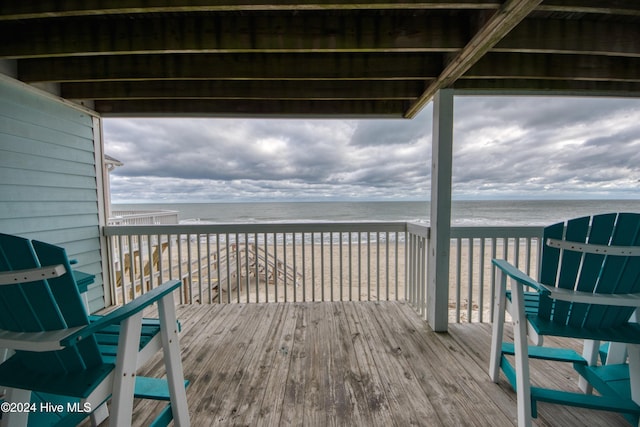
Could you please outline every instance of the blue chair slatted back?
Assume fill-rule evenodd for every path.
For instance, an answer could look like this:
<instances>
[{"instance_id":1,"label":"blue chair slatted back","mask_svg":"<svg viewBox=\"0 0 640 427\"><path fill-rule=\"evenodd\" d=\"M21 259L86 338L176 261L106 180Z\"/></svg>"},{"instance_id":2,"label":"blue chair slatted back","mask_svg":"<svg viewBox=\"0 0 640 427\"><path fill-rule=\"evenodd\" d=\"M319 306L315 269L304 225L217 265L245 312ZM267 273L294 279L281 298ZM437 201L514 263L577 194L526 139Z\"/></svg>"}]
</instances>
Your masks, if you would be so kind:
<instances>
[{"instance_id":1,"label":"blue chair slatted back","mask_svg":"<svg viewBox=\"0 0 640 427\"><path fill-rule=\"evenodd\" d=\"M0 271L12 271L61 264L65 266L67 273L57 278L32 282L0 286L0 328L17 332L39 332L64 329L88 324L88 317L74 279L65 250L59 247L36 241L32 244L29 240L16 236L0 234ZM42 352L32 352L21 351L16 354L26 370L40 372L51 375L82 371L102 364L102 359L95 337L80 341L77 345L56 351Z\"/></svg>"},{"instance_id":2,"label":"blue chair slatted back","mask_svg":"<svg viewBox=\"0 0 640 427\"><path fill-rule=\"evenodd\" d=\"M546 243L548 238L588 244L619 246L640 246L640 214L621 213L619 214L607 214L578 218L549 226L544 230L540 282L549 286L585 292L608 294L640 293L640 257L586 253L550 247ZM541 295L538 313L539 317L559 325L588 328L604 328L615 327L628 322L629 318L634 311L634 307L615 307L582 303L574 303L552 299L547 295Z\"/></svg>"}]
</instances>

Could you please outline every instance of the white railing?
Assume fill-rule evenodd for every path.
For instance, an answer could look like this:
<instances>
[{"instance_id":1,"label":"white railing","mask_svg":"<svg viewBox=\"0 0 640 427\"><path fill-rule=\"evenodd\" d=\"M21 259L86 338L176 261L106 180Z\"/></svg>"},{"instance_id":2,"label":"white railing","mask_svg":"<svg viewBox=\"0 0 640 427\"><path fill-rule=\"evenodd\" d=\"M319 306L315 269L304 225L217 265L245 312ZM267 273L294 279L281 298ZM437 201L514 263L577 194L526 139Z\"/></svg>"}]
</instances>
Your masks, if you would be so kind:
<instances>
[{"instance_id":1,"label":"white railing","mask_svg":"<svg viewBox=\"0 0 640 427\"><path fill-rule=\"evenodd\" d=\"M105 227L111 260L110 273L115 304L121 304L169 279L183 280L179 303L245 303L262 302L406 300L422 315L426 317L427 251L429 244L429 226L399 222L364 222L360 223L328 223L128 226ZM541 227L452 227L449 291L449 319L453 322L477 322L490 321L495 273L490 258L506 258L534 277L537 273Z\"/></svg>"},{"instance_id":2,"label":"white railing","mask_svg":"<svg viewBox=\"0 0 640 427\"><path fill-rule=\"evenodd\" d=\"M164 210L145 211L143 210L119 210L115 211L112 211L108 221L108 226L139 225L149 225L172 224L178 224L178 211Z\"/></svg>"},{"instance_id":3,"label":"white railing","mask_svg":"<svg viewBox=\"0 0 640 427\"><path fill-rule=\"evenodd\" d=\"M449 304L448 309L450 322L480 322L491 321L493 312L495 269L491 263L491 259L496 258L507 259L533 277L537 277L539 246L542 234L542 227L452 227L451 232L449 294ZM427 305L427 270L429 239L429 227L417 224L407 224L407 285L406 300L426 319Z\"/></svg>"},{"instance_id":4,"label":"white railing","mask_svg":"<svg viewBox=\"0 0 640 427\"><path fill-rule=\"evenodd\" d=\"M506 259L533 277L537 277L542 227L452 227L452 239L451 260L450 265L449 320L453 322L479 322L492 321L494 292L495 269L491 263L492 258Z\"/></svg>"},{"instance_id":5,"label":"white railing","mask_svg":"<svg viewBox=\"0 0 640 427\"><path fill-rule=\"evenodd\" d=\"M179 279L183 281L180 303L207 303L299 301L374 300L404 299L404 281L405 257L404 252L405 224L400 222L378 223L328 223L199 225L105 227L105 235L109 237L109 250L111 258L112 295L116 297L114 303L121 304L169 279Z\"/></svg>"}]
</instances>

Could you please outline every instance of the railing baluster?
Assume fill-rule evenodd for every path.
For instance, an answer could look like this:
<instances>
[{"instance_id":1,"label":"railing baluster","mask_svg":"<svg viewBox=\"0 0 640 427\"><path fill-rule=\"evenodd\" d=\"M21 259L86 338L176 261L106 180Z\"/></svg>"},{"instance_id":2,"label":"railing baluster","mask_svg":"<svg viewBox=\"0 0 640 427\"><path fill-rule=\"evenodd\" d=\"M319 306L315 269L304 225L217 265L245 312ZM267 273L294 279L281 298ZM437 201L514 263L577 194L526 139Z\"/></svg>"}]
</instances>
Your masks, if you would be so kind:
<instances>
[{"instance_id":1,"label":"railing baluster","mask_svg":"<svg viewBox=\"0 0 640 427\"><path fill-rule=\"evenodd\" d=\"M265 287L265 302L269 302L269 276L268 253L268 240L267 233L263 233L264 256L264 265Z\"/></svg>"},{"instance_id":2,"label":"railing baluster","mask_svg":"<svg viewBox=\"0 0 640 427\"><path fill-rule=\"evenodd\" d=\"M491 289L490 296L490 302L489 306L490 310L490 319L493 319L494 311L495 286L496 274L496 268L491 264L491 268L490 291ZM493 237L491 239L491 258L493 259L497 258L497 238Z\"/></svg>"},{"instance_id":3,"label":"railing baluster","mask_svg":"<svg viewBox=\"0 0 640 427\"><path fill-rule=\"evenodd\" d=\"M292 234L293 264L293 282L292 286L293 294L293 302L297 302L297 270L298 272L297 265L297 258L296 254L297 246L297 233L293 232Z\"/></svg>"},{"instance_id":4,"label":"railing baluster","mask_svg":"<svg viewBox=\"0 0 640 427\"><path fill-rule=\"evenodd\" d=\"M339 280L339 287L340 285L339 291L340 301L344 301L343 288L344 284L343 277L344 276L343 269L343 232L339 232L339 269L340 273Z\"/></svg>"},{"instance_id":5,"label":"railing baluster","mask_svg":"<svg viewBox=\"0 0 640 427\"><path fill-rule=\"evenodd\" d=\"M192 233L187 236L187 256L188 260L187 267L188 276L189 290L189 300L190 304L193 304L193 279L192 281L193 275L193 269L192 246Z\"/></svg>"},{"instance_id":6,"label":"railing baluster","mask_svg":"<svg viewBox=\"0 0 640 427\"><path fill-rule=\"evenodd\" d=\"M198 289L198 300L201 304L203 302L202 273L202 265L201 242L201 234L196 234L197 253L197 257Z\"/></svg>"},{"instance_id":7,"label":"railing baluster","mask_svg":"<svg viewBox=\"0 0 640 427\"><path fill-rule=\"evenodd\" d=\"M394 283L395 287L395 299L399 301L400 297L398 290L398 278L399 272L398 261L399 261L398 246L399 234L396 230L395 235L395 258L394 256L395 262L395 279ZM405 281L405 299L406 297L406 279ZM406 251L406 244L405 246L405 253ZM405 237L405 243L406 241L406 235Z\"/></svg>"},{"instance_id":8,"label":"railing baluster","mask_svg":"<svg viewBox=\"0 0 640 427\"><path fill-rule=\"evenodd\" d=\"M253 261L255 270L256 282L256 302L260 302L260 267L258 264L258 233L253 233Z\"/></svg>"},{"instance_id":9,"label":"railing baluster","mask_svg":"<svg viewBox=\"0 0 640 427\"><path fill-rule=\"evenodd\" d=\"M484 286L485 282L484 279L485 273L484 269L485 261L485 238L480 238L479 268L479 304L479 322L481 323L483 322L484 304Z\"/></svg>"},{"instance_id":10,"label":"railing baluster","mask_svg":"<svg viewBox=\"0 0 640 427\"><path fill-rule=\"evenodd\" d=\"M182 247L182 234L177 234L178 256L178 280L182 280L182 290L180 293L180 303L185 305L187 298L186 299L187 292L187 287L185 282L185 278L183 276L183 270Z\"/></svg>"},{"instance_id":11,"label":"railing baluster","mask_svg":"<svg viewBox=\"0 0 640 427\"><path fill-rule=\"evenodd\" d=\"M362 299L361 282L362 284L361 269L361 254L362 250L361 245L361 237L362 233L358 232L358 301L361 301Z\"/></svg>"},{"instance_id":12,"label":"railing baluster","mask_svg":"<svg viewBox=\"0 0 640 427\"><path fill-rule=\"evenodd\" d=\"M333 251L334 253L333 246L333 232L329 232L330 244L330 276L329 280L330 284L330 301L334 301L334 287L333 282L334 268Z\"/></svg>"},{"instance_id":13,"label":"railing baluster","mask_svg":"<svg viewBox=\"0 0 640 427\"><path fill-rule=\"evenodd\" d=\"M207 303L210 304L212 303L212 286L211 263L211 247L210 236L211 236L208 232L206 235L206 239L207 267Z\"/></svg>"},{"instance_id":14,"label":"railing baluster","mask_svg":"<svg viewBox=\"0 0 640 427\"><path fill-rule=\"evenodd\" d=\"M249 256L249 243L248 234L244 233L243 235L245 254L244 252L245 262L245 275L246 297L246 302L249 303L250 301L250 276L249 271L250 267Z\"/></svg>"},{"instance_id":15,"label":"railing baluster","mask_svg":"<svg viewBox=\"0 0 640 427\"><path fill-rule=\"evenodd\" d=\"M274 263L273 269L274 283L274 301L277 302L279 297L279 282L278 278L279 274L278 264L277 245L277 238L276 233L273 233L273 243L274 257L273 255Z\"/></svg>"},{"instance_id":16,"label":"railing baluster","mask_svg":"<svg viewBox=\"0 0 640 427\"><path fill-rule=\"evenodd\" d=\"M283 262L284 290L283 292L284 296L284 301L287 302L288 300L288 293L287 289L288 281L287 272L288 274L287 267L287 234L283 232Z\"/></svg>"},{"instance_id":17,"label":"railing baluster","mask_svg":"<svg viewBox=\"0 0 640 427\"><path fill-rule=\"evenodd\" d=\"M222 291L221 270L221 263L220 240L220 233L217 233L216 236L216 265L217 287L217 299L219 304L222 303Z\"/></svg>"},{"instance_id":18,"label":"railing baluster","mask_svg":"<svg viewBox=\"0 0 640 427\"><path fill-rule=\"evenodd\" d=\"M468 242L468 277L467 288L468 286L467 295L467 322L471 322L472 317L473 299L473 263L474 259L473 257L474 239L469 237Z\"/></svg>"},{"instance_id":19,"label":"railing baluster","mask_svg":"<svg viewBox=\"0 0 640 427\"><path fill-rule=\"evenodd\" d=\"M380 301L380 245L379 241L380 237L379 232L375 232L376 240L376 297L377 301Z\"/></svg>"},{"instance_id":20,"label":"railing baluster","mask_svg":"<svg viewBox=\"0 0 640 427\"><path fill-rule=\"evenodd\" d=\"M305 302L307 301L306 296L306 258L305 254L306 242L306 233L303 232L302 235L301 246L302 244L302 269L303 273L302 286L303 287L302 292L302 301Z\"/></svg>"},{"instance_id":21,"label":"railing baluster","mask_svg":"<svg viewBox=\"0 0 640 427\"><path fill-rule=\"evenodd\" d=\"M348 254L349 264L348 268L349 272L349 281L348 279L349 287L349 301L353 301L353 297L352 293L353 283L352 276L353 278L352 271L353 262L352 259L352 232L349 232L348 237L349 246L348 247Z\"/></svg>"},{"instance_id":22,"label":"railing baluster","mask_svg":"<svg viewBox=\"0 0 640 427\"><path fill-rule=\"evenodd\" d=\"M385 279L386 294L385 292L387 302L390 298L390 294L389 290L390 286L389 279L389 233L387 230L385 237L385 258L386 262L385 266L386 280Z\"/></svg>"},{"instance_id":23,"label":"railing baluster","mask_svg":"<svg viewBox=\"0 0 640 427\"><path fill-rule=\"evenodd\" d=\"M235 263L236 287L237 303L240 303L241 299L240 290L241 292L241 275L242 271L241 260L241 256L239 240L239 233L236 232L234 236L234 241Z\"/></svg>"},{"instance_id":24,"label":"railing baluster","mask_svg":"<svg viewBox=\"0 0 640 427\"><path fill-rule=\"evenodd\" d=\"M367 240L367 260L366 264L367 274L367 301L371 301L371 286L372 288L371 281L371 234L370 232L366 232Z\"/></svg>"},{"instance_id":25,"label":"railing baluster","mask_svg":"<svg viewBox=\"0 0 640 427\"><path fill-rule=\"evenodd\" d=\"M456 255L457 253L456 260L456 323L460 322L461 297L461 237L456 240L457 243L456 248Z\"/></svg>"},{"instance_id":26,"label":"railing baluster","mask_svg":"<svg viewBox=\"0 0 640 427\"><path fill-rule=\"evenodd\" d=\"M230 270L231 264L231 259L230 261L231 256L229 242L229 233L225 233L225 237L224 242L225 247L224 251L226 268L225 279L227 291L226 293L227 297L227 303L231 303L231 268Z\"/></svg>"},{"instance_id":27,"label":"railing baluster","mask_svg":"<svg viewBox=\"0 0 640 427\"><path fill-rule=\"evenodd\" d=\"M315 233L311 231L311 268L312 272L311 281L311 290L312 296L311 301L315 302L316 301L315 292Z\"/></svg>"},{"instance_id":28,"label":"railing baluster","mask_svg":"<svg viewBox=\"0 0 640 427\"><path fill-rule=\"evenodd\" d=\"M321 301L325 302L325 285L324 262L324 232L320 232L320 260L321 282Z\"/></svg>"}]
</instances>

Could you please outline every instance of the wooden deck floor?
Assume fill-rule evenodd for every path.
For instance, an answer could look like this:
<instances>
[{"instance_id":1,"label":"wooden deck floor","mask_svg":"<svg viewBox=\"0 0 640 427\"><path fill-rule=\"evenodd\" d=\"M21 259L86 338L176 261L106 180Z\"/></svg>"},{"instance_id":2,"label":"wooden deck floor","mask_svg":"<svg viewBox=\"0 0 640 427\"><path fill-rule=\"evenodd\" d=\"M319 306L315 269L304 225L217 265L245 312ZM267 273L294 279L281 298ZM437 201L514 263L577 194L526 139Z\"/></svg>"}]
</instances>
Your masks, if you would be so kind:
<instances>
[{"instance_id":1,"label":"wooden deck floor","mask_svg":"<svg viewBox=\"0 0 640 427\"><path fill-rule=\"evenodd\" d=\"M286 425L305 426L509 426L515 425L515 395L504 380L499 384L492 383L487 376L490 324L466 324L452 325L448 334L434 334L407 304L399 302L333 302L329 303L292 303L179 306L178 315L182 324L181 343L185 376L192 381L187 393L193 426L282 426ZM540 403L537 423L542 426L629 425L619 415ZM136 403L134 425L147 425L159 405L143 401ZM575 382L573 371L569 369L536 379L544 383L563 381ZM158 370L159 363L151 363L143 374Z\"/></svg>"}]
</instances>

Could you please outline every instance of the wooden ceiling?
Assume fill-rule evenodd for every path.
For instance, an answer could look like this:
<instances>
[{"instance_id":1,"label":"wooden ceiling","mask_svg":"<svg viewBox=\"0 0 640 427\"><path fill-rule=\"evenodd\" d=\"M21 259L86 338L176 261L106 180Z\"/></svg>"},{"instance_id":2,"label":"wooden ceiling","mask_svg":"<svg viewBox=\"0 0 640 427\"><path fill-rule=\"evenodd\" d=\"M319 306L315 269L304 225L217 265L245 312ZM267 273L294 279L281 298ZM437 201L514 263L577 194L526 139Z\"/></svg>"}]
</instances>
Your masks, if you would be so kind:
<instances>
[{"instance_id":1,"label":"wooden ceiling","mask_svg":"<svg viewBox=\"0 0 640 427\"><path fill-rule=\"evenodd\" d=\"M202 116L278 116L413 117L441 87L477 93L536 93L640 96L640 2L636 0L524 0L340 1L112 0L44 0L38 1L4 0L0 1L0 59L16 68L19 81L57 88L62 97L87 103L105 116L197 115Z\"/></svg>"}]
</instances>

